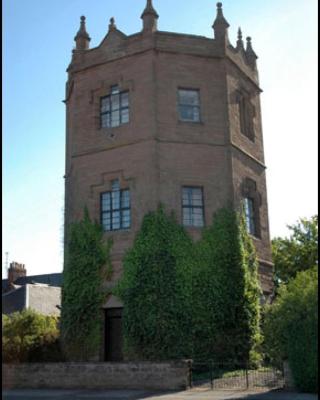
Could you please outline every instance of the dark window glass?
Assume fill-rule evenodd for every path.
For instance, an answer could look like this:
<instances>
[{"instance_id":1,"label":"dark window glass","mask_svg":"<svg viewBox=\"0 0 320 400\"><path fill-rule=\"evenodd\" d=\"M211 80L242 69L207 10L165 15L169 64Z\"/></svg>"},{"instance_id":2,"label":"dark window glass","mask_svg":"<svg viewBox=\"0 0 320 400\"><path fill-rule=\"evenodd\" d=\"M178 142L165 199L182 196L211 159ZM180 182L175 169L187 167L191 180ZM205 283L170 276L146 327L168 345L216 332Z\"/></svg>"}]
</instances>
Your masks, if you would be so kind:
<instances>
[{"instance_id":1,"label":"dark window glass","mask_svg":"<svg viewBox=\"0 0 320 400\"><path fill-rule=\"evenodd\" d=\"M116 127L129 122L129 92L124 92L120 93L118 86L111 86L111 94L105 97L101 98L100 109L101 123L101 127L104 128Z\"/></svg>"},{"instance_id":2,"label":"dark window glass","mask_svg":"<svg viewBox=\"0 0 320 400\"><path fill-rule=\"evenodd\" d=\"M105 231L111 231L123 229L129 229L131 224L130 196L130 192L128 189L120 190L119 180L113 180L112 183L112 192L101 193L101 220L103 227Z\"/></svg>"},{"instance_id":3,"label":"dark window glass","mask_svg":"<svg viewBox=\"0 0 320 400\"><path fill-rule=\"evenodd\" d=\"M199 90L195 90L179 89L178 92L179 114L180 120L185 121L196 122L200 122L200 107Z\"/></svg>"},{"instance_id":4,"label":"dark window glass","mask_svg":"<svg viewBox=\"0 0 320 400\"><path fill-rule=\"evenodd\" d=\"M246 224L248 233L250 233L252 235L256 235L256 228L254 206L254 201L253 199L249 197L244 199L244 208Z\"/></svg>"},{"instance_id":5,"label":"dark window glass","mask_svg":"<svg viewBox=\"0 0 320 400\"><path fill-rule=\"evenodd\" d=\"M192 187L183 187L182 192L182 201L183 221L183 225L185 226L204 227L204 214L203 193L202 188Z\"/></svg>"}]
</instances>

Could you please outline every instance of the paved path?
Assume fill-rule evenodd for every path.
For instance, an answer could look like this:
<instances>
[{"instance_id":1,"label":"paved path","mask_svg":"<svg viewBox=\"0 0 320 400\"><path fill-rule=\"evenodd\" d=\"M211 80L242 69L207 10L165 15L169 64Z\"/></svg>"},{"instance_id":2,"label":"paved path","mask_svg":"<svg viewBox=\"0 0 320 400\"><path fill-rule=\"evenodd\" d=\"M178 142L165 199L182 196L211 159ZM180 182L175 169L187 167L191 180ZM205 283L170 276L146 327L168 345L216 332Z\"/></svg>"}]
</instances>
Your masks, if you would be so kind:
<instances>
[{"instance_id":1,"label":"paved path","mask_svg":"<svg viewBox=\"0 0 320 400\"><path fill-rule=\"evenodd\" d=\"M145 391L123 390L94 391L84 390L13 390L11 391L3 391L3 399L6 400L238 400L242 399L253 400L314 400L318 399L317 395L293 393L278 391L257 392L247 391L222 391L200 390L195 390L171 393L149 393Z\"/></svg>"}]
</instances>

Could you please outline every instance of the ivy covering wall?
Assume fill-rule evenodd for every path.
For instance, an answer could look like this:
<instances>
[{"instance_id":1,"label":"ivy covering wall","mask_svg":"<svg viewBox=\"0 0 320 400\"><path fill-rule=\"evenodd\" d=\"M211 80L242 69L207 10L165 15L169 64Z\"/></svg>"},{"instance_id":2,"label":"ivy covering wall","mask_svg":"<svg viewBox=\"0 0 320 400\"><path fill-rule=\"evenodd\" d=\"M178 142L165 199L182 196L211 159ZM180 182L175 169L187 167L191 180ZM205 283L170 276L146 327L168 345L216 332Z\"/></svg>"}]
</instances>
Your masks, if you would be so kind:
<instances>
[{"instance_id":1,"label":"ivy covering wall","mask_svg":"<svg viewBox=\"0 0 320 400\"><path fill-rule=\"evenodd\" d=\"M86 361L96 356L99 352L102 340L102 306L106 296L102 289L102 284L110 275L111 271L110 254L111 242L104 243L103 238L103 233L101 225L91 220L87 209L85 209L83 220L70 224L67 234L67 241L63 277L61 323L61 332L64 351L68 359L72 361Z\"/></svg>"},{"instance_id":2,"label":"ivy covering wall","mask_svg":"<svg viewBox=\"0 0 320 400\"><path fill-rule=\"evenodd\" d=\"M131 249L127 253L123 262L124 274L114 293L121 298L124 304L123 317L123 330L126 356L130 359L156 360L177 359L192 355L192 273L190 264L192 248L192 240L178 224L173 216L167 216L163 208L159 207L157 211L145 216L140 230Z\"/></svg>"},{"instance_id":3,"label":"ivy covering wall","mask_svg":"<svg viewBox=\"0 0 320 400\"><path fill-rule=\"evenodd\" d=\"M193 287L193 310L195 335L194 350L194 359L212 359L216 361L222 361L244 362L257 357L256 350L260 340L259 317L259 298L260 292L257 271L257 260L253 244L247 233L244 219L231 209L223 208L214 215L212 225L205 229L201 240L195 245L197 265L194 270Z\"/></svg>"},{"instance_id":4,"label":"ivy covering wall","mask_svg":"<svg viewBox=\"0 0 320 400\"><path fill-rule=\"evenodd\" d=\"M248 361L253 355L260 340L259 321L259 296L260 292L257 273L257 261L253 245L246 232L244 220L232 209L222 209L215 214L212 226L204 230L202 239L195 245L183 228L160 207L156 212L150 213L144 218L141 229L132 247L125 256L123 264L123 276L114 293L120 297L124 303L123 326L125 345L125 352L130 359L171 359L185 357L191 357L195 359L218 359L237 361Z\"/></svg>"}]
</instances>

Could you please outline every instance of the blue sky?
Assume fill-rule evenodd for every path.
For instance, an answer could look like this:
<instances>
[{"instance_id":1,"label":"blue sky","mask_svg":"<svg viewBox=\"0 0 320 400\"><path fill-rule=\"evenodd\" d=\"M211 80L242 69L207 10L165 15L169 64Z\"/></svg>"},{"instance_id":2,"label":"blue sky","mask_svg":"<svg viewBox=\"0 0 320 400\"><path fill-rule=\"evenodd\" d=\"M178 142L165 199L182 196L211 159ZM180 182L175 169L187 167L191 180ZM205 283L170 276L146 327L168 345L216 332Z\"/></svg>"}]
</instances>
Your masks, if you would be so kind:
<instances>
[{"instance_id":1,"label":"blue sky","mask_svg":"<svg viewBox=\"0 0 320 400\"><path fill-rule=\"evenodd\" d=\"M79 27L79 17L84 14L87 18L87 28L91 38L91 47L97 46L106 34L110 17L115 17L117 27L128 35L141 30L140 16L146 0L90 0L3 0L3 251L2 258L4 266L5 252L9 251L9 261L25 262L29 275L62 271L62 243L63 219L65 135L65 107L63 103L67 69L74 44L73 39ZM225 0L223 4L224 14L231 26L229 32L231 42L235 45L238 26L242 27L244 37L252 36L253 46L259 57L258 64L262 90L262 110L267 176L270 225L272 236L287 234L286 224L293 223L300 217L317 214L317 6L317 0ZM154 5L160 15L159 30L197 34L213 37L212 25L216 12L215 2L210 0L154 0Z\"/></svg>"}]
</instances>

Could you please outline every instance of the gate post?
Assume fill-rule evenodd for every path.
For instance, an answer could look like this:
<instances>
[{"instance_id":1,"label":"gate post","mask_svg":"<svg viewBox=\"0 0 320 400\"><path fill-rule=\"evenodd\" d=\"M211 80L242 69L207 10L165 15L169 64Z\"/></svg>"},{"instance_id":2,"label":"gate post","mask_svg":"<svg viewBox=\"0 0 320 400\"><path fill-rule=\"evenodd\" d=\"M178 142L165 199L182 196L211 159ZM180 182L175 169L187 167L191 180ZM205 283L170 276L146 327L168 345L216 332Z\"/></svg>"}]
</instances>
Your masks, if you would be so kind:
<instances>
[{"instance_id":1,"label":"gate post","mask_svg":"<svg viewBox=\"0 0 320 400\"><path fill-rule=\"evenodd\" d=\"M188 369L188 384L189 388L192 388L192 368L193 360L185 360L187 361Z\"/></svg>"},{"instance_id":2,"label":"gate post","mask_svg":"<svg viewBox=\"0 0 320 400\"><path fill-rule=\"evenodd\" d=\"M249 377L248 370L249 366L247 361L245 367L246 383L246 389L250 388L249 387Z\"/></svg>"},{"instance_id":3,"label":"gate post","mask_svg":"<svg viewBox=\"0 0 320 400\"><path fill-rule=\"evenodd\" d=\"M213 362L214 361L210 360L210 378L211 390L213 390Z\"/></svg>"},{"instance_id":4,"label":"gate post","mask_svg":"<svg viewBox=\"0 0 320 400\"><path fill-rule=\"evenodd\" d=\"M283 363L283 373L284 383L284 387L289 390L294 390L295 388L296 390L295 385L292 375L291 369L287 360L286 359Z\"/></svg>"}]
</instances>

